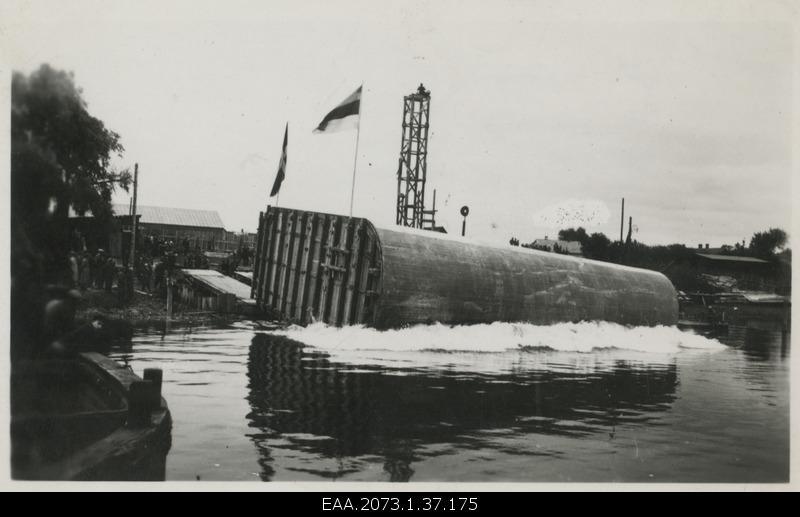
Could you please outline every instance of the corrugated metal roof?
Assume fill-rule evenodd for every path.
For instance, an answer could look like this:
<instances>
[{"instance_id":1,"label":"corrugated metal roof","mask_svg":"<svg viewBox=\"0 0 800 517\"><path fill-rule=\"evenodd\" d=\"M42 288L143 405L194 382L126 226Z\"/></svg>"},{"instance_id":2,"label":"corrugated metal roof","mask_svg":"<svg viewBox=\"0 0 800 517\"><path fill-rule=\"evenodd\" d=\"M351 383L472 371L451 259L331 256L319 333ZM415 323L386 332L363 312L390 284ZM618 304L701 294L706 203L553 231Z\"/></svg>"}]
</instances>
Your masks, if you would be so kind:
<instances>
[{"instance_id":1,"label":"corrugated metal roof","mask_svg":"<svg viewBox=\"0 0 800 517\"><path fill-rule=\"evenodd\" d=\"M140 216L139 222L144 225L149 224L157 224L224 229L224 225L217 211L147 206L138 205L137 212ZM128 205L122 204L111 205L115 215L127 215L130 209Z\"/></svg>"},{"instance_id":2,"label":"corrugated metal roof","mask_svg":"<svg viewBox=\"0 0 800 517\"><path fill-rule=\"evenodd\" d=\"M768 261L752 257L751 257L724 255L710 254L696 253L698 256L712 260L716 260L737 262L760 263L768 263Z\"/></svg>"},{"instance_id":3,"label":"corrugated metal roof","mask_svg":"<svg viewBox=\"0 0 800 517\"><path fill-rule=\"evenodd\" d=\"M761 303L765 304L774 303L790 303L791 301L790 296L784 296L775 294L765 293L741 293L747 301L754 303Z\"/></svg>"},{"instance_id":4,"label":"corrugated metal roof","mask_svg":"<svg viewBox=\"0 0 800 517\"><path fill-rule=\"evenodd\" d=\"M248 285L233 278L227 276L215 270L191 269L182 269L183 273L219 291L234 294L237 298L246 300L250 299L251 289Z\"/></svg>"}]
</instances>

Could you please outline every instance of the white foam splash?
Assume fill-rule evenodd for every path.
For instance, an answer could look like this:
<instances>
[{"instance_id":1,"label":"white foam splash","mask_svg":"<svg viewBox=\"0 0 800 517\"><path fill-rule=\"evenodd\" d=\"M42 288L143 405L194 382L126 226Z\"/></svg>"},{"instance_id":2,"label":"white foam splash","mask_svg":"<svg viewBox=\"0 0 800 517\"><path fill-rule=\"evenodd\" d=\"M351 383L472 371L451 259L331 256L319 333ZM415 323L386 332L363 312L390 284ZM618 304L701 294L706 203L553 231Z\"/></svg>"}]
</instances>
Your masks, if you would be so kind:
<instances>
[{"instance_id":1,"label":"white foam splash","mask_svg":"<svg viewBox=\"0 0 800 517\"><path fill-rule=\"evenodd\" d=\"M382 331L362 326L334 327L319 323L305 327L293 326L277 333L310 346L326 350L379 350L402 351L481 352L488 353L515 350L527 350L548 349L553 351L586 353L606 349L619 349L664 354L675 353L689 349L714 351L727 348L721 342L671 327L627 327L617 324L605 322L562 323L551 325L535 325L527 323L494 322L490 324L451 326L439 324L414 326L406 328Z\"/></svg>"}]
</instances>

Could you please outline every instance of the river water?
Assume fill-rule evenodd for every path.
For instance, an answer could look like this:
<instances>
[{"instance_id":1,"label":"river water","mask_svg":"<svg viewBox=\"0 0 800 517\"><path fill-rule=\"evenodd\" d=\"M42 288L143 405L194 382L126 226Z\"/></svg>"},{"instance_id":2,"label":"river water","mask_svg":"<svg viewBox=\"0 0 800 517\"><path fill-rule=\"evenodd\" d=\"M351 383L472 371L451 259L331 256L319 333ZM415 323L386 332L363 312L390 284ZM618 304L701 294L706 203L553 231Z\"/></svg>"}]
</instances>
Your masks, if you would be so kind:
<instances>
[{"instance_id":1,"label":"river water","mask_svg":"<svg viewBox=\"0 0 800 517\"><path fill-rule=\"evenodd\" d=\"M318 325L275 332L246 321L223 328L180 329L167 332L141 332L129 346L115 350L111 356L141 374L143 367L162 367L164 374L163 392L173 415L172 448L167 459L166 480L373 481L787 482L789 475L789 334L733 327L727 336L710 339L672 328L629 328L603 323L564 324L545 327L506 323L450 328L438 325L383 332L362 328L335 329Z\"/></svg>"}]
</instances>

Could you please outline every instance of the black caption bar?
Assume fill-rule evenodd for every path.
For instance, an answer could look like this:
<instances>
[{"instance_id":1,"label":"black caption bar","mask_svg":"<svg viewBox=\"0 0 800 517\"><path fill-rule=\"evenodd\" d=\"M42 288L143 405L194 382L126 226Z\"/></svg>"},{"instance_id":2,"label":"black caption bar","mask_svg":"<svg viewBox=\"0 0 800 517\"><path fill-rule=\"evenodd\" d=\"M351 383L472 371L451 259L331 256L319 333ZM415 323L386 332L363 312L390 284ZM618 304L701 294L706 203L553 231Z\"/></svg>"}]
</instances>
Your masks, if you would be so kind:
<instances>
[{"instance_id":1,"label":"black caption bar","mask_svg":"<svg viewBox=\"0 0 800 517\"><path fill-rule=\"evenodd\" d=\"M455 512L476 513L480 508L480 496L474 496L467 493L445 494L421 494L417 493L395 494L368 494L334 495L320 495L321 510L327 512L377 512Z\"/></svg>"}]
</instances>

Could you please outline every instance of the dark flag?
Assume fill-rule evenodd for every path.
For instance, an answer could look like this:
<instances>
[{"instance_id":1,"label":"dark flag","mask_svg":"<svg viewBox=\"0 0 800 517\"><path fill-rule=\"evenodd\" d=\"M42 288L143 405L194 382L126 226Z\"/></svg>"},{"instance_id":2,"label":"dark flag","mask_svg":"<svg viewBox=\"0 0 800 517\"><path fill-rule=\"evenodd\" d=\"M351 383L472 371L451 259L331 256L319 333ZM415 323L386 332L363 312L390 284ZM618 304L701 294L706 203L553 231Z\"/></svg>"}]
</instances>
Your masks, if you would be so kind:
<instances>
[{"instance_id":1,"label":"dark flag","mask_svg":"<svg viewBox=\"0 0 800 517\"><path fill-rule=\"evenodd\" d=\"M278 194L282 183L285 177L287 158L288 129L288 121L286 126L284 139L282 149L282 153L277 173L270 195L271 198Z\"/></svg>"},{"instance_id":2,"label":"dark flag","mask_svg":"<svg viewBox=\"0 0 800 517\"><path fill-rule=\"evenodd\" d=\"M327 132L332 132L340 130L356 128L359 115L362 85L357 90L343 101L326 115L314 131L314 133Z\"/></svg>"}]
</instances>

